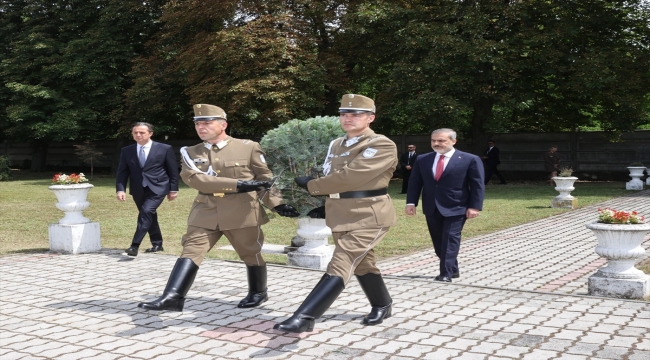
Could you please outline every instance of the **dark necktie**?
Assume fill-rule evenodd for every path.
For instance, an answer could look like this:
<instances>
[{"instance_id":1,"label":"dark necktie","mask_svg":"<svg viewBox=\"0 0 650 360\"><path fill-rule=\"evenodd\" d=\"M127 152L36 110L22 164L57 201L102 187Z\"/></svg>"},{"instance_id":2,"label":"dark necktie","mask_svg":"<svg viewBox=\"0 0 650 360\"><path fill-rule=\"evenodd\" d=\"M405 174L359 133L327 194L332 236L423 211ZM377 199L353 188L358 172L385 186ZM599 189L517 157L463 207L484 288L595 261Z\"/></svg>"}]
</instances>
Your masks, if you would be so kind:
<instances>
[{"instance_id":1,"label":"dark necktie","mask_svg":"<svg viewBox=\"0 0 650 360\"><path fill-rule=\"evenodd\" d=\"M144 147L142 145L141 148L140 146L141 150L138 156L141 167L144 167L145 161L146 160L145 155Z\"/></svg>"},{"instance_id":2,"label":"dark necktie","mask_svg":"<svg viewBox=\"0 0 650 360\"><path fill-rule=\"evenodd\" d=\"M437 162L436 169L436 174L435 179L437 182L440 178L444 170L444 155L441 154L439 157L438 164Z\"/></svg>"}]
</instances>

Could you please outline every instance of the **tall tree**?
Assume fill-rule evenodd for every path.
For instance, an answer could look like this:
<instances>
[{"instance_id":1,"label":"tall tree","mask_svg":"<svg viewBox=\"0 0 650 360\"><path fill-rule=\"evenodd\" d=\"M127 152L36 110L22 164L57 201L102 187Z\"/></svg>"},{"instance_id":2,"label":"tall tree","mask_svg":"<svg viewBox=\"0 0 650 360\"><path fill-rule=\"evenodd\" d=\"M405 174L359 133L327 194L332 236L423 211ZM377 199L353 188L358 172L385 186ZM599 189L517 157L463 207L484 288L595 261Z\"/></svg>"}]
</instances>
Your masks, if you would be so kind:
<instances>
[{"instance_id":1,"label":"tall tree","mask_svg":"<svg viewBox=\"0 0 650 360\"><path fill-rule=\"evenodd\" d=\"M439 0L384 1L360 1L344 20L349 43L354 43L360 55L351 70L361 84L375 88L386 115L393 120L389 125L405 131L416 131L444 126L459 129L482 146L485 135L495 125L495 109L500 117L496 123L502 130L563 130L598 121L607 129L628 130L645 121L641 110L642 99L647 90L643 84L648 82L649 46L648 10L642 1L590 1L582 0L555 2L532 0L511 1L473 0L457 1Z\"/></svg>"},{"instance_id":2,"label":"tall tree","mask_svg":"<svg viewBox=\"0 0 650 360\"><path fill-rule=\"evenodd\" d=\"M281 123L294 118L305 118L322 112L329 98L334 98L339 94L341 69L337 66L336 56L330 49L340 1L323 0L319 1L253 1L229 1L209 2L190 0L169 3L161 20L165 27L149 45L150 53L138 60L134 75L137 85L128 92L129 111L136 117L154 117L168 125L174 124L191 132L191 124L186 120L190 115L190 103L211 103L224 107L231 122L231 128L237 135L258 136Z\"/></svg>"},{"instance_id":3,"label":"tall tree","mask_svg":"<svg viewBox=\"0 0 650 360\"><path fill-rule=\"evenodd\" d=\"M122 92L131 85L127 75L130 70L132 60L142 48L142 44L155 26L153 20L159 16L158 6L161 1L144 2L132 0L111 1L105 0L67 0L54 1L32 0L4 1L8 17L3 16L0 27L5 31L14 31L4 51L0 71L4 96L0 95L6 110L3 127L6 136L18 141L30 141L33 145L32 169L38 171L43 170L48 141L102 139L114 137L121 116Z\"/></svg>"}]
</instances>

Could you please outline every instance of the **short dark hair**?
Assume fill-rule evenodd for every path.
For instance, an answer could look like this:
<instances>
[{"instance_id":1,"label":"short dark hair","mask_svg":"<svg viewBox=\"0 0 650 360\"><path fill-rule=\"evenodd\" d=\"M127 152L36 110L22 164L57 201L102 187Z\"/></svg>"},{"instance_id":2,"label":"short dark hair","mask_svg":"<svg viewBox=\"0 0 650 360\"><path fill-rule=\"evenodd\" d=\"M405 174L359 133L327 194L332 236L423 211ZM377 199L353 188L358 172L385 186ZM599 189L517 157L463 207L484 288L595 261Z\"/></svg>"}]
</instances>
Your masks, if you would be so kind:
<instances>
[{"instance_id":1,"label":"short dark hair","mask_svg":"<svg viewBox=\"0 0 650 360\"><path fill-rule=\"evenodd\" d=\"M142 126L146 126L151 134L154 130L154 128L152 124L145 122L137 122L132 125L132 131L134 127Z\"/></svg>"}]
</instances>

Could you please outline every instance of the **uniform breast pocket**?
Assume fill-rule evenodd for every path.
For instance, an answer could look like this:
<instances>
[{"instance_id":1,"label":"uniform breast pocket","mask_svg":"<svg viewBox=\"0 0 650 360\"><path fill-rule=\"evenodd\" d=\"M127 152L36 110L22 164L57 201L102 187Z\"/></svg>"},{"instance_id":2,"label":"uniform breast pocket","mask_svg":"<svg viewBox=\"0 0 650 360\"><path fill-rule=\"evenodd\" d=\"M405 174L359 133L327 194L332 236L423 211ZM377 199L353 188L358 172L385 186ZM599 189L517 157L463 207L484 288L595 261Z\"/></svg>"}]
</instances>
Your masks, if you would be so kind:
<instances>
[{"instance_id":1,"label":"uniform breast pocket","mask_svg":"<svg viewBox=\"0 0 650 360\"><path fill-rule=\"evenodd\" d=\"M242 173L248 166L248 160L234 160L230 161L224 161L223 174L219 175L233 178L237 178L241 177Z\"/></svg>"}]
</instances>

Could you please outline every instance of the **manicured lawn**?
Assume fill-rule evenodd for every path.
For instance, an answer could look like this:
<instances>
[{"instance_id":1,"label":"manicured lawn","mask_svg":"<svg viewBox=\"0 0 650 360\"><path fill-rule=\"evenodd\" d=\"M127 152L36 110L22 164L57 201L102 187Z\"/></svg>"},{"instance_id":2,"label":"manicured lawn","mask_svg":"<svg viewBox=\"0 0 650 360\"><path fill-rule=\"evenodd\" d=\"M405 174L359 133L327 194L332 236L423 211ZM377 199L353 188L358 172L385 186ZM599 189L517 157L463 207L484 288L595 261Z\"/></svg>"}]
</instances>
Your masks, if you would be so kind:
<instances>
[{"instance_id":1,"label":"manicured lawn","mask_svg":"<svg viewBox=\"0 0 650 360\"><path fill-rule=\"evenodd\" d=\"M58 221L64 214L54 206L56 198L48 188L51 174L35 175L17 172L13 181L0 183L0 255L24 252L39 252L48 250L48 224ZM479 218L467 222L463 236L465 238L492 232L563 212L568 210L550 208L550 200L559 193L543 182L533 182L504 185L488 185L484 209ZM115 180L108 176L97 176L90 182L95 186L88 195L91 205L83 214L93 221L100 222L103 248L124 249L128 247L135 228L137 213L135 205L129 197L125 203L115 200ZM382 258L406 254L431 247L431 243L422 213L409 219L404 215L405 195L400 194L401 180L392 181L389 191L394 200L399 220L377 248L377 255ZM177 200L170 202L166 200L159 209L159 220L165 241L165 253L180 254L181 249L180 240L186 229L186 220L196 191L182 184ZM624 182L580 182L575 185L576 189L572 194L578 197L581 207L627 194ZM267 243L289 245L297 227L296 220L272 215L272 221L263 227ZM209 257L237 260L237 256L231 251L217 250L216 247L228 245L225 236L210 253ZM285 264L283 256L265 255L267 262ZM145 237L142 247L149 247L149 240Z\"/></svg>"}]
</instances>

